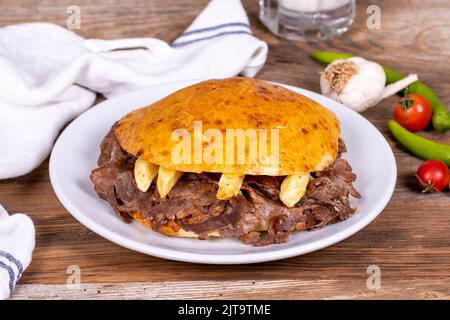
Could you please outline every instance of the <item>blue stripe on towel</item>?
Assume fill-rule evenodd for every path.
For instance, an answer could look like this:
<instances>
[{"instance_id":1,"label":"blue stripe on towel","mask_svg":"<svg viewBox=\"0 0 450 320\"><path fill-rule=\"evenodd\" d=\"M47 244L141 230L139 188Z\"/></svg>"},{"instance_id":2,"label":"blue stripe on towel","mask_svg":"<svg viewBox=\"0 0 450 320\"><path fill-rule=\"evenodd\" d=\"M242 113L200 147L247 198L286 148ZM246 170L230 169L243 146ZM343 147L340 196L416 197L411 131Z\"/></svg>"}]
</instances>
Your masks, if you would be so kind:
<instances>
[{"instance_id":1,"label":"blue stripe on towel","mask_svg":"<svg viewBox=\"0 0 450 320\"><path fill-rule=\"evenodd\" d=\"M231 23L226 23L214 26L202 28L194 30L184 32L180 37L181 39L181 37L193 34L210 31L218 29L225 27L229 27L240 26L250 28L250 25L246 23L238 22L229 22Z\"/></svg>"},{"instance_id":2,"label":"blue stripe on towel","mask_svg":"<svg viewBox=\"0 0 450 320\"><path fill-rule=\"evenodd\" d=\"M4 257L5 258L12 263L15 264L18 270L18 278L20 278L24 270L22 265L21 262L12 255L4 251L0 250L0 257Z\"/></svg>"},{"instance_id":3,"label":"blue stripe on towel","mask_svg":"<svg viewBox=\"0 0 450 320\"><path fill-rule=\"evenodd\" d=\"M182 42L174 43L172 45L173 48L181 47L187 45L198 42L211 39L222 36L238 34L245 34L250 35L252 34L248 31L225 31L227 32L222 32L214 35L202 38L196 39L191 40Z\"/></svg>"},{"instance_id":4,"label":"blue stripe on towel","mask_svg":"<svg viewBox=\"0 0 450 320\"><path fill-rule=\"evenodd\" d=\"M0 268L2 268L6 270L8 272L9 276L9 286L10 294L13 290L14 286L15 275L13 270L11 267L0 261Z\"/></svg>"}]
</instances>

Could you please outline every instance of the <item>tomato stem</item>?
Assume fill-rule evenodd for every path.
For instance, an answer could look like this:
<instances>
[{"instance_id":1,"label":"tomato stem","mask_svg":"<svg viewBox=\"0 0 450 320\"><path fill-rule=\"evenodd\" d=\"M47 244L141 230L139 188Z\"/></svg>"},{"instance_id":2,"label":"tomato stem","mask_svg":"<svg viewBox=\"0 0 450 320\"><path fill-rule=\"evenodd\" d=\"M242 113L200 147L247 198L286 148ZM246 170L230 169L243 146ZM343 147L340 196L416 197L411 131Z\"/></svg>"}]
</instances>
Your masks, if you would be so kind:
<instances>
[{"instance_id":1,"label":"tomato stem","mask_svg":"<svg viewBox=\"0 0 450 320\"><path fill-rule=\"evenodd\" d=\"M423 193L427 193L439 192L439 191L434 185L434 181L435 183L434 179L433 182L428 181L428 183L425 183L417 174L415 175L421 185L423 189L422 191Z\"/></svg>"},{"instance_id":2,"label":"tomato stem","mask_svg":"<svg viewBox=\"0 0 450 320\"><path fill-rule=\"evenodd\" d=\"M404 96L400 101L400 103L402 107L402 111L404 112L414 104L414 99L409 97L408 96L408 87L406 87L404 91Z\"/></svg>"}]
</instances>

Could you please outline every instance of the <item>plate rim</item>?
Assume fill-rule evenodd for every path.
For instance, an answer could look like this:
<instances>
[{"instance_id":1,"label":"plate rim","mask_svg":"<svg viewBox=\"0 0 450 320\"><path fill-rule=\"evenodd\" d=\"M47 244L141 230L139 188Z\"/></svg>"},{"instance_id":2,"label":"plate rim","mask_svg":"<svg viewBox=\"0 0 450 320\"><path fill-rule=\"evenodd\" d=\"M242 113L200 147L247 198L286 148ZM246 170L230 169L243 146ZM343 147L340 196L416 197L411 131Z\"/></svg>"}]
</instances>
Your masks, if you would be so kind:
<instances>
[{"instance_id":1,"label":"plate rim","mask_svg":"<svg viewBox=\"0 0 450 320\"><path fill-rule=\"evenodd\" d=\"M186 252L173 249L165 249L138 242L109 230L102 225L92 220L88 216L79 210L70 198L63 192L55 171L55 153L63 142L66 134L72 126L87 117L92 110L111 103L111 100L119 97L124 98L128 96L137 95L142 91L157 87L179 84L192 85L200 80L192 80L188 81L180 81L149 86L123 94L101 102L95 105L69 123L58 137L52 149L49 164L49 176L54 191L58 199L63 206L75 219L94 233L116 244L131 250L160 258L184 262L207 264L232 265L237 264L248 264L279 260L306 254L338 243L359 232L374 220L385 209L393 195L397 179L397 166L393 152L383 135L373 124L360 114L331 99L309 90L289 85L268 81L294 91L300 91L306 93L308 98L316 101L317 98L328 100L351 112L366 124L374 129L388 151L388 153L394 174L390 178L386 186L384 196L371 211L371 214L366 215L360 220L343 230L333 234L319 241L314 241L307 246L291 247L268 252L257 252L241 254L214 254Z\"/></svg>"}]
</instances>

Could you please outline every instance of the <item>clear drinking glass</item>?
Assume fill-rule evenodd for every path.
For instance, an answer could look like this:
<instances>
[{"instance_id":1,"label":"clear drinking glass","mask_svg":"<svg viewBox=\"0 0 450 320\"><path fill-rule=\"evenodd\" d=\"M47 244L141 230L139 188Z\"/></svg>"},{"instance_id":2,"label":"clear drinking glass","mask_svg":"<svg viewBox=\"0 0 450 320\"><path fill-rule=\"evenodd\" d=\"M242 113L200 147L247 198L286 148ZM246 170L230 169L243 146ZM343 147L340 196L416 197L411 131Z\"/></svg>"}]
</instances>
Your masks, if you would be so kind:
<instances>
[{"instance_id":1,"label":"clear drinking glass","mask_svg":"<svg viewBox=\"0 0 450 320\"><path fill-rule=\"evenodd\" d=\"M314 41L322 39L328 39L334 36L339 35L347 31L354 19L355 13L355 0L260 0L260 19L270 31L279 36L284 38L293 40Z\"/></svg>"}]
</instances>

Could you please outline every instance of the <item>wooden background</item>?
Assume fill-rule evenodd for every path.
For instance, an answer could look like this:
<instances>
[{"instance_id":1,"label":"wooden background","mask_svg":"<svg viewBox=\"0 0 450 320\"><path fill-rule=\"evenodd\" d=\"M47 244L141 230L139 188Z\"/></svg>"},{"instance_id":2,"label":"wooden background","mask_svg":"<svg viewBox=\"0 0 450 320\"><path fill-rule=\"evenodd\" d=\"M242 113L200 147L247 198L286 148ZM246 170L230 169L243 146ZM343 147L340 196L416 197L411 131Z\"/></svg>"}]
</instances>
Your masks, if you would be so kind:
<instances>
[{"instance_id":1,"label":"wooden background","mask_svg":"<svg viewBox=\"0 0 450 320\"><path fill-rule=\"evenodd\" d=\"M391 116L396 97L384 101L364 114L385 136L394 150L398 166L398 183L391 202L378 218L366 228L348 239L331 247L303 256L280 261L253 265L229 266L207 266L168 261L127 250L105 240L78 223L61 205L54 194L49 179L47 161L29 175L16 179L0 181L0 202L11 212L25 212L34 220L37 230L37 243L33 262L22 278L13 298L267 298L281 299L318 298L450 298L450 192L423 196L415 186L413 175L421 161L407 154L394 142L385 125ZM423 1L418 0L380 1L358 0L357 19L351 30L341 38L317 44L284 41L269 33L258 20L258 1L244 1L255 35L269 43L270 49L267 64L257 77L319 91L318 73L324 67L308 58L313 49L331 49L358 54L404 72L418 73L421 79L434 87L446 103L450 106L450 2L445 0ZM186 28L208 0L94 1L80 0L82 25L78 33L84 37L107 38L150 36L171 41ZM46 21L64 25L67 17L66 8L73 1L50 1L2 0L0 6L0 25L37 21ZM375 1L382 9L382 30L369 30L366 26L367 6ZM378 265L381 269L381 289L369 290L366 285L367 275L366 270L369 265ZM81 266L81 289L66 288L67 268L71 265ZM424 135L450 143L450 131L443 135L427 131Z\"/></svg>"}]
</instances>

